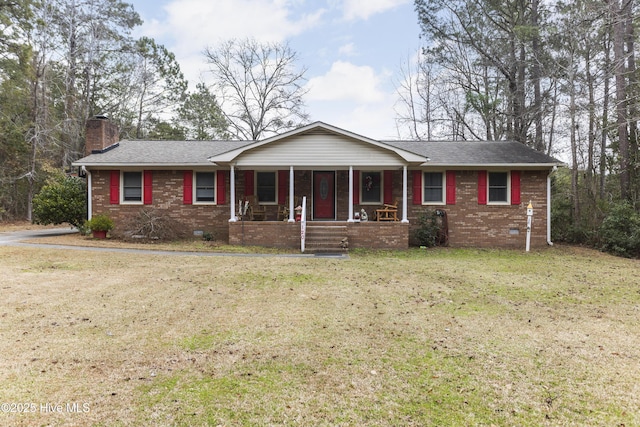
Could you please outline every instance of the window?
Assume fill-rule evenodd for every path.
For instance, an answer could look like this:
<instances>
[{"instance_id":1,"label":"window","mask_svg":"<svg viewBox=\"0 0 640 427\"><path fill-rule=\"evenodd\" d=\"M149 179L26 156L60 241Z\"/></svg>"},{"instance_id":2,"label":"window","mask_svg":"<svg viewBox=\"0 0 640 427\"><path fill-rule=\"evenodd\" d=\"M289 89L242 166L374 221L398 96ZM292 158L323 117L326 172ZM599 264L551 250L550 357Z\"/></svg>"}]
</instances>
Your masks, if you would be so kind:
<instances>
[{"instance_id":1,"label":"window","mask_svg":"<svg viewBox=\"0 0 640 427\"><path fill-rule=\"evenodd\" d=\"M256 172L256 193L258 197L259 202L264 203L276 203L277 200L276 195L277 191L276 178L276 172Z\"/></svg>"},{"instance_id":2,"label":"window","mask_svg":"<svg viewBox=\"0 0 640 427\"><path fill-rule=\"evenodd\" d=\"M508 203L509 187L508 189L509 176L508 172L488 172L488 203Z\"/></svg>"},{"instance_id":3,"label":"window","mask_svg":"<svg viewBox=\"0 0 640 427\"><path fill-rule=\"evenodd\" d=\"M200 203L211 203L215 202L215 174L212 172L195 172L195 202Z\"/></svg>"},{"instance_id":4,"label":"window","mask_svg":"<svg viewBox=\"0 0 640 427\"><path fill-rule=\"evenodd\" d=\"M444 187L443 172L425 172L423 182L423 203L443 203L444 199L443 200Z\"/></svg>"},{"instance_id":5,"label":"window","mask_svg":"<svg viewBox=\"0 0 640 427\"><path fill-rule=\"evenodd\" d=\"M377 204L382 203L382 176L381 172L362 172L360 179L360 195L361 203L366 204L366 203Z\"/></svg>"},{"instance_id":6,"label":"window","mask_svg":"<svg viewBox=\"0 0 640 427\"><path fill-rule=\"evenodd\" d=\"M123 172L123 181L123 202L142 202L142 172Z\"/></svg>"}]
</instances>

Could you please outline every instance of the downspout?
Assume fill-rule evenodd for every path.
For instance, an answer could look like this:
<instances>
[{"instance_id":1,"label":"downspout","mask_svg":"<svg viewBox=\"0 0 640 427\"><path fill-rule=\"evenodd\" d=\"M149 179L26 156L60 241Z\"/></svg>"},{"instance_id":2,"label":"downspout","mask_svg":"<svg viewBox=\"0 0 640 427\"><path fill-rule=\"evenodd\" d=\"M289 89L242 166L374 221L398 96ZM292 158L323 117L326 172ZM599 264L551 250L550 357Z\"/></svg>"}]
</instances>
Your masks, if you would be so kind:
<instances>
[{"instance_id":1,"label":"downspout","mask_svg":"<svg viewBox=\"0 0 640 427\"><path fill-rule=\"evenodd\" d=\"M91 172L87 170L84 164L81 168L84 173L86 173L87 177L87 189L88 193L87 194L87 218L89 221L92 217L92 177Z\"/></svg>"},{"instance_id":2,"label":"downspout","mask_svg":"<svg viewBox=\"0 0 640 427\"><path fill-rule=\"evenodd\" d=\"M551 174L558 169L555 165L549 173L547 177L547 243L549 246L553 246L553 243L551 239Z\"/></svg>"}]
</instances>

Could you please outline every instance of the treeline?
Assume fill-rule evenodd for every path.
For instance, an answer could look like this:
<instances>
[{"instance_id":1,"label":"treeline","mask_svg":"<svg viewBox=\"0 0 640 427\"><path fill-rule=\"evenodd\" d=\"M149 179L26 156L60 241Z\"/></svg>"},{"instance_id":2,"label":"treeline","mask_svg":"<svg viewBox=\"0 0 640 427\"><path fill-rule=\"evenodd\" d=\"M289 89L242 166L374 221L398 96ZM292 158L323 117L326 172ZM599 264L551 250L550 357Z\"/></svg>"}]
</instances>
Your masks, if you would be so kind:
<instances>
[{"instance_id":1,"label":"treeline","mask_svg":"<svg viewBox=\"0 0 640 427\"><path fill-rule=\"evenodd\" d=\"M638 212L640 193L640 157L638 149L638 121L640 117L640 90L636 57L638 10L634 0L579 0L565 1L515 0L415 0L415 6L422 32L424 47L417 62L408 61L404 69L398 92L401 97L399 119L409 136L418 139L515 140L555 156L567 162L569 169L556 175L554 213L558 219L554 228L555 239L606 246L603 222L611 212ZM636 251L640 251L640 231L630 227L627 235L636 234ZM620 205L630 206L631 210L618 209Z\"/></svg>"},{"instance_id":2,"label":"treeline","mask_svg":"<svg viewBox=\"0 0 640 427\"><path fill-rule=\"evenodd\" d=\"M304 109L304 69L296 69L297 54L285 44L261 43L251 39L224 41L219 47L204 46L203 63L209 64L212 78L211 87L199 81L191 92L174 54L150 37L132 38L133 30L143 23L131 4L119 0L10 0L0 2L0 219L31 219L33 198L49 177L69 170L72 162L83 156L85 121L96 115L105 115L118 124L121 139L208 140L235 138L259 138L263 135L296 127L307 118ZM223 102L218 100L214 93L219 93Z\"/></svg>"}]
</instances>

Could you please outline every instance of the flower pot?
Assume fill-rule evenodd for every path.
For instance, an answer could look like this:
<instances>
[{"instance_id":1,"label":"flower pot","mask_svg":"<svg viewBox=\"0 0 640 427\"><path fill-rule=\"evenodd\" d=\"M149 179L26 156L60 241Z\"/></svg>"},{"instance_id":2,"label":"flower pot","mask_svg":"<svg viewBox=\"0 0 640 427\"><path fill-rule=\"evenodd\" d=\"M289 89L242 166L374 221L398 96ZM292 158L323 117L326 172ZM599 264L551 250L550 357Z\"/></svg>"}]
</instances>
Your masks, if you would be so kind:
<instances>
[{"instance_id":1,"label":"flower pot","mask_svg":"<svg viewBox=\"0 0 640 427\"><path fill-rule=\"evenodd\" d=\"M107 231L105 230L92 230L92 234L94 238L103 239L105 239L107 235Z\"/></svg>"}]
</instances>

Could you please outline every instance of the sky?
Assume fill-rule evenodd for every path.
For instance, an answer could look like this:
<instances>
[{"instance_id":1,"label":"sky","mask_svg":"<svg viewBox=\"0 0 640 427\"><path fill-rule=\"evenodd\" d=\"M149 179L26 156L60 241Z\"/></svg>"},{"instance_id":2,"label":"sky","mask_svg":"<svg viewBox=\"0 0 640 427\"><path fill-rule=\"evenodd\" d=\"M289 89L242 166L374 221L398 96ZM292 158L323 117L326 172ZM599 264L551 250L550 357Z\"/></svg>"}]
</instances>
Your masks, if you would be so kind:
<instances>
[{"instance_id":1,"label":"sky","mask_svg":"<svg viewBox=\"0 0 640 427\"><path fill-rule=\"evenodd\" d=\"M173 52L192 88L198 82L211 80L203 52L206 47L214 48L222 41L234 38L254 38L259 41L287 43L299 56L298 66L306 67L307 90L306 105L312 121L321 121L370 138L382 140L400 138L395 121L395 110L398 98L396 94L401 66L416 54L420 46L419 27L412 0L127 0L139 14L145 23L134 32L135 37L149 36Z\"/></svg>"}]
</instances>

